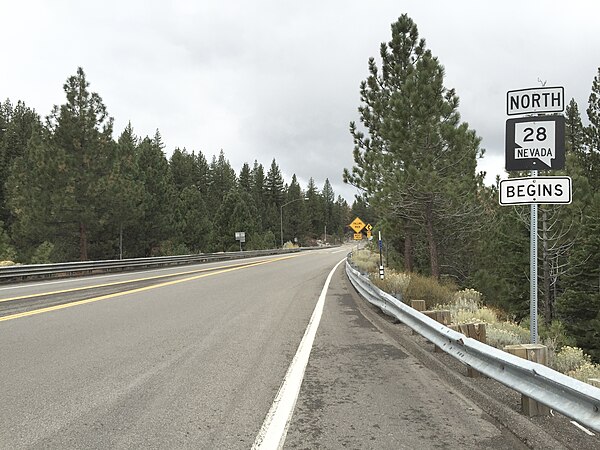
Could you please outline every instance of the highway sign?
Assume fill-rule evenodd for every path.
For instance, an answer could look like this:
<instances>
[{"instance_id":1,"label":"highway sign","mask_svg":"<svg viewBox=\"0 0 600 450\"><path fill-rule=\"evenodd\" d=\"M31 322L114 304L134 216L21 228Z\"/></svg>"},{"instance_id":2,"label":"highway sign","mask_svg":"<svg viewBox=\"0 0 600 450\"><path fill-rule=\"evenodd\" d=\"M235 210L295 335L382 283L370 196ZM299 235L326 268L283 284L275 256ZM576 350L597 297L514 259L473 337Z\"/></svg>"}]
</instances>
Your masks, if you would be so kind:
<instances>
[{"instance_id":1,"label":"highway sign","mask_svg":"<svg viewBox=\"0 0 600 450\"><path fill-rule=\"evenodd\" d=\"M559 176L555 177L539 177L513 178L500 181L499 201L501 205L546 204L570 204L572 200L572 182L570 177L564 176Z\"/></svg>"},{"instance_id":2,"label":"highway sign","mask_svg":"<svg viewBox=\"0 0 600 450\"><path fill-rule=\"evenodd\" d=\"M245 232L235 232L235 239L243 243L245 242Z\"/></svg>"},{"instance_id":3,"label":"highway sign","mask_svg":"<svg viewBox=\"0 0 600 450\"><path fill-rule=\"evenodd\" d=\"M507 92L507 115L513 115L536 114L543 113L560 112L564 111L564 87L540 87L510 91Z\"/></svg>"},{"instance_id":4,"label":"highway sign","mask_svg":"<svg viewBox=\"0 0 600 450\"><path fill-rule=\"evenodd\" d=\"M352 223L348 225L356 232L354 233L359 233L365 226L365 225L360 218L356 217Z\"/></svg>"},{"instance_id":5,"label":"highway sign","mask_svg":"<svg viewBox=\"0 0 600 450\"><path fill-rule=\"evenodd\" d=\"M362 233L355 233L354 236L354 240L362 240L363 238L363 237Z\"/></svg>"},{"instance_id":6,"label":"highway sign","mask_svg":"<svg viewBox=\"0 0 600 450\"><path fill-rule=\"evenodd\" d=\"M369 229L366 234L367 238L367 239L371 240L372 238L372 233Z\"/></svg>"},{"instance_id":7,"label":"highway sign","mask_svg":"<svg viewBox=\"0 0 600 450\"><path fill-rule=\"evenodd\" d=\"M564 137L565 127L565 118L561 116L536 116L538 117L515 118L506 120L505 167L507 171L540 170L557 170L564 169L565 161L565 141Z\"/></svg>"},{"instance_id":8,"label":"highway sign","mask_svg":"<svg viewBox=\"0 0 600 450\"><path fill-rule=\"evenodd\" d=\"M371 232L373 228L371 224L367 224L365 227L368 232Z\"/></svg>"}]
</instances>

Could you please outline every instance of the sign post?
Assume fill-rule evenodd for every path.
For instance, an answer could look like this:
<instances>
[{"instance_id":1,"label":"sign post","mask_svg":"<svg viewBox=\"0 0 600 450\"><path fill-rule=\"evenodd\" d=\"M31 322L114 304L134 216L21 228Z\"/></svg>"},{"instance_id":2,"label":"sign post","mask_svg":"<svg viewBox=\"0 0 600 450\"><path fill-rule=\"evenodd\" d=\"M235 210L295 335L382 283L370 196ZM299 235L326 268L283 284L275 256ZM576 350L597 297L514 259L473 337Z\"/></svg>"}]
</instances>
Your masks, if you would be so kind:
<instances>
[{"instance_id":1,"label":"sign post","mask_svg":"<svg viewBox=\"0 0 600 450\"><path fill-rule=\"evenodd\" d=\"M378 239L379 249L380 262L379 271L380 279L384 280L384 269L382 255L382 246L383 248L382 240L381 231L379 231L379 241Z\"/></svg>"},{"instance_id":2,"label":"sign post","mask_svg":"<svg viewBox=\"0 0 600 450\"><path fill-rule=\"evenodd\" d=\"M242 243L245 242L245 232L235 232L235 239L239 241L240 249L240 251L244 251L242 249Z\"/></svg>"},{"instance_id":3,"label":"sign post","mask_svg":"<svg viewBox=\"0 0 600 450\"><path fill-rule=\"evenodd\" d=\"M507 115L530 115L529 117L511 118L506 121L505 167L507 171L531 171L531 178L514 178L500 181L499 201L501 205L509 205L530 204L530 339L532 344L538 344L538 325L537 321L538 305L538 266L537 262L538 244L538 204L561 204L570 203L572 198L572 180L568 177L538 177L538 170L564 170L565 160L565 147L564 143L565 121L564 116L548 115L531 115L545 113L556 113L564 111L564 87L542 87L511 91L507 92Z\"/></svg>"}]
</instances>

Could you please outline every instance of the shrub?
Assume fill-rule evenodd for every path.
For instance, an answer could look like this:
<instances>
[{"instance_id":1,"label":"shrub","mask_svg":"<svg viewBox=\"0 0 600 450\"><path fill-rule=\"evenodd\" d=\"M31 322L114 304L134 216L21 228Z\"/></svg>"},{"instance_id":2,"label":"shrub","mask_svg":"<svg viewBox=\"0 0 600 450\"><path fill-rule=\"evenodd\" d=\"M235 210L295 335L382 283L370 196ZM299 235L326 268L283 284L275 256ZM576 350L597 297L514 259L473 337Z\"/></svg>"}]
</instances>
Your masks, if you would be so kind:
<instances>
[{"instance_id":1,"label":"shrub","mask_svg":"<svg viewBox=\"0 0 600 450\"><path fill-rule=\"evenodd\" d=\"M585 362L576 369L567 373L567 375L574 378L584 382L589 383L590 378L600 379L600 365L589 362Z\"/></svg>"},{"instance_id":2,"label":"shrub","mask_svg":"<svg viewBox=\"0 0 600 450\"><path fill-rule=\"evenodd\" d=\"M585 364L591 364L591 359L589 355L584 354L583 350L576 347L566 346L561 349L561 351L555 355L552 367L559 372L566 374L575 371Z\"/></svg>"},{"instance_id":3,"label":"shrub","mask_svg":"<svg viewBox=\"0 0 600 450\"><path fill-rule=\"evenodd\" d=\"M37 247L33 254L31 258L31 264L47 264L53 262L52 256L54 251L54 244L49 242L45 241Z\"/></svg>"},{"instance_id":4,"label":"shrub","mask_svg":"<svg viewBox=\"0 0 600 450\"><path fill-rule=\"evenodd\" d=\"M492 346L501 349L507 345L512 345L528 343L530 342L530 334L529 330L525 329L514 323L510 322L498 322L489 324L486 328L487 343Z\"/></svg>"},{"instance_id":5,"label":"shrub","mask_svg":"<svg viewBox=\"0 0 600 450\"><path fill-rule=\"evenodd\" d=\"M411 274L409 284L406 293L406 302L410 302L412 300L425 300L427 309L431 309L437 305L449 303L452 298L453 298L454 292L450 286L440 284L435 278L422 276L417 274Z\"/></svg>"},{"instance_id":6,"label":"shrub","mask_svg":"<svg viewBox=\"0 0 600 450\"><path fill-rule=\"evenodd\" d=\"M405 299L408 288L412 277L408 274L402 273L398 273L392 270L387 270L384 279L382 280L377 276L373 277L373 283L382 290L398 298Z\"/></svg>"},{"instance_id":7,"label":"shrub","mask_svg":"<svg viewBox=\"0 0 600 450\"><path fill-rule=\"evenodd\" d=\"M379 262L379 257L373 253L368 250L358 250L353 252L351 258L353 263L357 266L358 270L365 274L378 272Z\"/></svg>"}]
</instances>

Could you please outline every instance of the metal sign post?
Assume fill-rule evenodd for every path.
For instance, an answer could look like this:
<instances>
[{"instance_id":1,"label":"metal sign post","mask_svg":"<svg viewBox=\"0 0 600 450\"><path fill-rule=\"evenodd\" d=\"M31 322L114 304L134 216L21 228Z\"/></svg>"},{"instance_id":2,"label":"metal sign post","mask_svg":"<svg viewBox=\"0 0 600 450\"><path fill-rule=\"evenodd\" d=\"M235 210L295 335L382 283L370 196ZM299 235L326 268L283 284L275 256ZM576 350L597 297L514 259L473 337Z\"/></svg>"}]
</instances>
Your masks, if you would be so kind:
<instances>
[{"instance_id":1,"label":"metal sign post","mask_svg":"<svg viewBox=\"0 0 600 450\"><path fill-rule=\"evenodd\" d=\"M531 210L530 235L530 339L532 344L538 344L538 325L537 321L538 299L538 292L537 277L538 269L537 252L538 242L537 238L538 222L538 204L533 202L530 206ZM531 177L537 177L537 170L531 170Z\"/></svg>"},{"instance_id":2,"label":"metal sign post","mask_svg":"<svg viewBox=\"0 0 600 450\"><path fill-rule=\"evenodd\" d=\"M505 170L510 171L531 170L531 178L509 179L501 183L499 194L500 205L530 204L530 338L532 344L538 344L538 258L538 204L563 204L570 203L572 197L570 177L538 177L538 170L563 170L565 165L565 149L564 140L565 120L563 116L547 116L538 114L557 113L564 111L564 87L541 87L507 92L507 116L535 114L524 118L511 118L506 121Z\"/></svg>"}]
</instances>

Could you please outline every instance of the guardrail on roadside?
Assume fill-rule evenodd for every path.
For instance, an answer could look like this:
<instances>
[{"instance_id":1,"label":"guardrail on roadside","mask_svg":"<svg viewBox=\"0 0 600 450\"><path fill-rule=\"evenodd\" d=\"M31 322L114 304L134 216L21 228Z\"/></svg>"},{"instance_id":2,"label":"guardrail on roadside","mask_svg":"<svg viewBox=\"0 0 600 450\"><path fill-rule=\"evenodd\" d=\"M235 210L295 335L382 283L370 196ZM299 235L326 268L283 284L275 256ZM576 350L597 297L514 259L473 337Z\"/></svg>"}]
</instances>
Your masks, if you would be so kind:
<instances>
[{"instance_id":1,"label":"guardrail on roadside","mask_svg":"<svg viewBox=\"0 0 600 450\"><path fill-rule=\"evenodd\" d=\"M50 278L62 278L111 272L140 270L150 268L194 264L271 255L292 253L315 249L315 247L304 247L306 248L264 250L220 253L204 253L193 255L172 256L164 257L126 259L120 260L110 260L75 262L53 264L19 265L0 267L0 283Z\"/></svg>"},{"instance_id":2,"label":"guardrail on roadside","mask_svg":"<svg viewBox=\"0 0 600 450\"><path fill-rule=\"evenodd\" d=\"M367 277L354 268L347 259L346 270L349 279L361 296L378 307L385 313L398 319L444 351L468 366L497 381L519 392L600 433L600 389L567 376L545 366L515 356L468 337L445 326L408 306L396 298L382 291L371 283Z\"/></svg>"}]
</instances>

